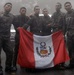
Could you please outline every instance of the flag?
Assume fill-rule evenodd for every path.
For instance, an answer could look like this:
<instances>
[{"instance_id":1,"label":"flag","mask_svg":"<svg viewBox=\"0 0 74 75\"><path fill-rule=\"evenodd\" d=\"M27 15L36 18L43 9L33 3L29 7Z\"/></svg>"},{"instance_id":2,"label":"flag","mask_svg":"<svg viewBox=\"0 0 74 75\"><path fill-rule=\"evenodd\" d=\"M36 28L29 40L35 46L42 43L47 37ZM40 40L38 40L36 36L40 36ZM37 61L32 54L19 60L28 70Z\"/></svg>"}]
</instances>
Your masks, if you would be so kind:
<instances>
[{"instance_id":1,"label":"flag","mask_svg":"<svg viewBox=\"0 0 74 75\"><path fill-rule=\"evenodd\" d=\"M27 31L22 28L18 28L20 37L19 45L18 56L17 60L18 64L22 67L29 68L37 68L37 69L41 68L41 69L53 67L58 64L68 61L70 59L67 53L65 44L64 39L62 32L63 31L59 31L47 36L40 36L33 34L32 33Z\"/></svg>"}]
</instances>

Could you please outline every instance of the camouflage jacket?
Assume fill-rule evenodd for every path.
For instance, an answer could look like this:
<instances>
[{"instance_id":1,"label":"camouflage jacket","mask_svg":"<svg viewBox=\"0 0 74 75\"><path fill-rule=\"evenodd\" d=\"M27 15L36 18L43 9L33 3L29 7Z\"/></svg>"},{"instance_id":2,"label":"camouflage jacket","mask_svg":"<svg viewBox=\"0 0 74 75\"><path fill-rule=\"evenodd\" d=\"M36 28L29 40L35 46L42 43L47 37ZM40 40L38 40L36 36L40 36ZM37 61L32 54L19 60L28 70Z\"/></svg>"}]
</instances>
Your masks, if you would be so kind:
<instances>
[{"instance_id":1,"label":"camouflage jacket","mask_svg":"<svg viewBox=\"0 0 74 75\"><path fill-rule=\"evenodd\" d=\"M44 26L44 22L42 18L39 16L34 15L26 24L25 23L23 27L26 29L30 26L30 31L34 34L39 35L43 35Z\"/></svg>"},{"instance_id":2,"label":"camouflage jacket","mask_svg":"<svg viewBox=\"0 0 74 75\"><path fill-rule=\"evenodd\" d=\"M13 23L14 23L15 27L16 30L18 27L21 27L25 24L25 22L26 24L29 19L29 17L27 16L16 15L14 19L15 19Z\"/></svg>"},{"instance_id":3,"label":"camouflage jacket","mask_svg":"<svg viewBox=\"0 0 74 75\"><path fill-rule=\"evenodd\" d=\"M69 35L74 35L74 10L73 10L70 12L65 14L64 25L63 24L64 28L65 34L67 31Z\"/></svg>"},{"instance_id":4,"label":"camouflage jacket","mask_svg":"<svg viewBox=\"0 0 74 75\"><path fill-rule=\"evenodd\" d=\"M53 14L51 19L52 21L52 25L53 31L57 31L61 29L62 29L63 24L62 26L62 20L65 14L62 12L56 12L54 13Z\"/></svg>"},{"instance_id":5,"label":"camouflage jacket","mask_svg":"<svg viewBox=\"0 0 74 75\"><path fill-rule=\"evenodd\" d=\"M1 14L0 15L0 37L1 35L4 36L9 37L10 36L10 32L11 24L13 24L13 21L14 17L11 13L5 14L7 13L3 13Z\"/></svg>"}]
</instances>

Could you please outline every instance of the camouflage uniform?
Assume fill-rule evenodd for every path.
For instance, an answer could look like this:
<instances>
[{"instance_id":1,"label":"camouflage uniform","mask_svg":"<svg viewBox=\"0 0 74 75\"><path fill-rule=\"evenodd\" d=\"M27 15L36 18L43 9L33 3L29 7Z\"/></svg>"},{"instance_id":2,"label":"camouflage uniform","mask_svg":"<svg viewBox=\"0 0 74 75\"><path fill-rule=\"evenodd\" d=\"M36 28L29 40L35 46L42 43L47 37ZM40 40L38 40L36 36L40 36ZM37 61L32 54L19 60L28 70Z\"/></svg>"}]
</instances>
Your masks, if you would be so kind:
<instances>
[{"instance_id":1,"label":"camouflage uniform","mask_svg":"<svg viewBox=\"0 0 74 75\"><path fill-rule=\"evenodd\" d=\"M19 15L15 16L14 22L13 22L15 26L16 31L15 40L15 46L14 50L13 63L14 68L16 65L17 56L18 52L19 42L19 33L17 29L18 27L22 27L25 23L28 23L26 22L30 19L29 18L28 16L24 16Z\"/></svg>"},{"instance_id":2,"label":"camouflage uniform","mask_svg":"<svg viewBox=\"0 0 74 75\"><path fill-rule=\"evenodd\" d=\"M53 32L55 32L61 29L62 29L62 24L61 20L64 16L65 14L60 11L61 12L55 12L52 16L52 26Z\"/></svg>"},{"instance_id":3,"label":"camouflage uniform","mask_svg":"<svg viewBox=\"0 0 74 75\"><path fill-rule=\"evenodd\" d=\"M74 11L73 9L70 13L66 13L65 17L65 21L64 28L65 32L67 32L67 42L69 53L71 59L70 62L70 66L74 66Z\"/></svg>"},{"instance_id":4,"label":"camouflage uniform","mask_svg":"<svg viewBox=\"0 0 74 75\"><path fill-rule=\"evenodd\" d=\"M32 32L34 34L39 35L43 35L44 26L45 24L42 18L42 17L35 15L23 26L26 30L30 25L30 32Z\"/></svg>"},{"instance_id":5,"label":"camouflage uniform","mask_svg":"<svg viewBox=\"0 0 74 75\"><path fill-rule=\"evenodd\" d=\"M51 20L52 20L51 26L53 31L52 30L53 33L57 31L62 30L64 33L63 28L64 20L63 22L65 14L66 13L62 13L61 11L59 12L55 12L52 16ZM60 69L66 69L64 67L64 63L61 63L55 66L56 70L57 68Z\"/></svg>"},{"instance_id":6,"label":"camouflage uniform","mask_svg":"<svg viewBox=\"0 0 74 75\"><path fill-rule=\"evenodd\" d=\"M1 55L1 51L2 47L3 49L6 54L6 61L5 66L9 68L11 67L12 63L12 58L13 52L10 45L11 44L10 41L10 28L13 21L14 17L12 14L8 13L9 14L5 13L2 13L0 16L0 57ZM1 66L1 62L0 63L0 70L2 67ZM0 60L1 61L1 59Z\"/></svg>"},{"instance_id":7,"label":"camouflage uniform","mask_svg":"<svg viewBox=\"0 0 74 75\"><path fill-rule=\"evenodd\" d=\"M29 19L29 17L25 15L24 16L18 15L16 17L15 15L14 26L15 24L15 29L19 28L17 27L22 27Z\"/></svg>"}]
</instances>

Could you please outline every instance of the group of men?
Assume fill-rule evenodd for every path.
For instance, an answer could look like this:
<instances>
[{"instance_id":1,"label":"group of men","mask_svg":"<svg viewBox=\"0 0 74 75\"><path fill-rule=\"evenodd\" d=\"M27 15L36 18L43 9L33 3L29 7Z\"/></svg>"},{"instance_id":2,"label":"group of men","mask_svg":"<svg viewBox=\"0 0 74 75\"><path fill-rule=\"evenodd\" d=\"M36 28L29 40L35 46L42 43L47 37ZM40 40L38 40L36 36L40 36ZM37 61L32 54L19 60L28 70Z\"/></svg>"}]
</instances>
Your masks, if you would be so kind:
<instances>
[{"instance_id":1,"label":"group of men","mask_svg":"<svg viewBox=\"0 0 74 75\"><path fill-rule=\"evenodd\" d=\"M70 63L68 67L70 68L74 68L74 49L73 51L74 47L73 45L74 43L74 9L73 11L72 6L70 2L66 2L64 5L65 9L66 9L67 13L65 13L61 12L62 5L60 5L62 4L58 2L55 7L56 11L57 12L53 13L51 19L50 16L47 14L49 13L47 9L48 8L44 8L42 11L44 15L43 17L39 16L40 12L40 8L39 6L35 6L34 9L34 14L33 14L29 16L30 17L26 16L26 11L27 11L25 7L21 7L20 10L20 15L15 16L12 14L10 12L12 8L12 3L6 3L4 6L4 13L3 11L0 15L0 75L3 75L3 72L1 64L1 53L2 47L3 49L6 54L5 70L5 72L11 72L15 71L15 72L17 71L17 67L16 64L18 52L19 44L19 34L18 27L23 27L24 29L28 29L26 28L30 27L30 32L32 32L34 34L43 36L50 35L50 34L60 30L62 30L65 37L65 34L67 34L67 42L69 53L70 59L71 57ZM13 49L11 48L10 37L10 30L11 24L13 24L16 31L15 39L15 43L14 54L13 53Z\"/></svg>"}]
</instances>

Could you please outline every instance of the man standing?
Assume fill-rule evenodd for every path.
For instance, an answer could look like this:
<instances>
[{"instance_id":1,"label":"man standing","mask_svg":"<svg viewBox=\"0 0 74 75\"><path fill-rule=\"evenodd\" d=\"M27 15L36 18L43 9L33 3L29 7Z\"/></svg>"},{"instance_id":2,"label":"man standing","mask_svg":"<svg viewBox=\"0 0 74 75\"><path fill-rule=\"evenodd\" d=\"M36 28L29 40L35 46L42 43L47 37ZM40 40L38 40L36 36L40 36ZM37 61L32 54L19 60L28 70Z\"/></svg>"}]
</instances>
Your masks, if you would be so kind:
<instances>
[{"instance_id":1,"label":"man standing","mask_svg":"<svg viewBox=\"0 0 74 75\"><path fill-rule=\"evenodd\" d=\"M66 15L62 12L61 11L62 6L61 3L58 2L55 7L56 11L57 12L54 12L51 19L52 21L51 28L52 26L52 31L53 33L59 31L59 30L63 30L63 23L64 15ZM64 64L65 63L61 63L61 64L55 66L56 70L57 68L61 69L65 69Z\"/></svg>"},{"instance_id":2,"label":"man standing","mask_svg":"<svg viewBox=\"0 0 74 75\"><path fill-rule=\"evenodd\" d=\"M5 53L6 53L6 57L5 68L5 72L11 72L12 68L11 69L12 64L12 60L13 52L10 45L11 44L10 41L10 28L13 21L14 16L10 13L10 12L12 8L12 4L10 3L6 3L4 6L4 11L0 16L0 59L1 57L1 51L2 47ZM0 60L0 75L4 75L3 74L1 63L1 58Z\"/></svg>"},{"instance_id":3,"label":"man standing","mask_svg":"<svg viewBox=\"0 0 74 75\"><path fill-rule=\"evenodd\" d=\"M61 29L62 29L62 25L61 20L64 16L65 14L61 12L62 5L60 5L62 4L58 2L55 7L56 10L57 11L53 13L52 18L52 24L53 32L55 32Z\"/></svg>"},{"instance_id":4,"label":"man standing","mask_svg":"<svg viewBox=\"0 0 74 75\"><path fill-rule=\"evenodd\" d=\"M65 16L65 20L64 29L65 33L67 33L67 41L68 49L71 60L70 61L69 68L74 68L74 9L73 11L72 6L70 2L66 2L64 5L65 8L67 12Z\"/></svg>"},{"instance_id":5,"label":"man standing","mask_svg":"<svg viewBox=\"0 0 74 75\"><path fill-rule=\"evenodd\" d=\"M26 29L30 26L30 32L32 32L34 34L39 35L43 35L43 30L44 26L42 25L44 25L44 21L43 20L39 15L40 11L40 7L39 6L35 6L34 9L35 14L34 15L28 22L24 24L23 28ZM19 31L17 31L15 38L16 39L15 42L15 50L14 48L15 51L13 63L14 68L16 68L16 64L18 52L19 44L19 38L20 40L19 35Z\"/></svg>"},{"instance_id":6,"label":"man standing","mask_svg":"<svg viewBox=\"0 0 74 75\"><path fill-rule=\"evenodd\" d=\"M16 64L17 56L18 52L17 48L18 50L19 41L18 28L19 27L23 27L24 24L28 22L29 18L30 17L26 16L26 8L25 7L21 7L20 10L20 15L15 16L15 19L13 23L14 23L16 32L15 41L15 45L13 57L13 69L15 73L17 69Z\"/></svg>"}]
</instances>

